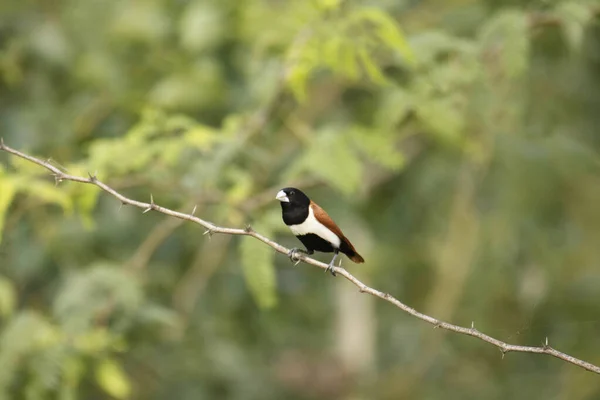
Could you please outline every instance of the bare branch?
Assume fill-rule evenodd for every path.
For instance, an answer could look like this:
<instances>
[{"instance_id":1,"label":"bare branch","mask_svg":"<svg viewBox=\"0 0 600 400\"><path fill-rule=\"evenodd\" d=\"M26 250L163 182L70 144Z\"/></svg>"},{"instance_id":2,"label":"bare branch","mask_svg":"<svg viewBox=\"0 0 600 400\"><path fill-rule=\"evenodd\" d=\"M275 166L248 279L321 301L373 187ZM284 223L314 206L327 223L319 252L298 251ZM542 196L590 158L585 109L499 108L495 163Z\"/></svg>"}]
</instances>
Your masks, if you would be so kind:
<instances>
[{"instance_id":1,"label":"bare branch","mask_svg":"<svg viewBox=\"0 0 600 400\"><path fill-rule=\"evenodd\" d=\"M502 352L502 357L509 352L517 352L549 355L600 375L600 367L561 352L549 346L549 341L547 336L541 347L515 345L509 344L485 334L475 329L473 321L469 328L448 323L422 313L403 303L389 294L367 286L343 268L334 265L333 271L354 284L361 293L367 293L390 303L407 313L430 324L435 328L440 328L460 334L475 337L496 347ZM122 204L135 206L146 212L152 210L177 218L193 222L207 228L205 233L210 235L217 233L232 235L250 236L266 244L282 254L289 255L290 250L257 232L249 225L242 229L221 227L193 215L194 211L190 214L179 212L157 205L151 195L150 203L137 201L124 196L101 181L94 175L90 174L87 178L68 174L47 162L23 153L8 146L0 139L0 149L11 154L44 167L52 173L57 181L71 181L96 185L101 189L118 199ZM328 265L299 252L294 255L297 260L327 270Z\"/></svg>"}]
</instances>

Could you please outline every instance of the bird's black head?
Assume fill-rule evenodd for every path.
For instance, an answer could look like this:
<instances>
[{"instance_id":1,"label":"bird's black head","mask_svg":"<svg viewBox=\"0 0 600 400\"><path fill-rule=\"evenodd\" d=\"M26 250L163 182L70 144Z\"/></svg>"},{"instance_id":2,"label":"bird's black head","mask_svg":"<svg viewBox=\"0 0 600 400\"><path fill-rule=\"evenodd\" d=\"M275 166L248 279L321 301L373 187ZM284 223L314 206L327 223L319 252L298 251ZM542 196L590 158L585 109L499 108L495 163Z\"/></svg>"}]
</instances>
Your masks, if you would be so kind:
<instances>
[{"instance_id":1,"label":"bird's black head","mask_svg":"<svg viewBox=\"0 0 600 400\"><path fill-rule=\"evenodd\" d=\"M276 199L280 201L283 208L287 208L291 207L296 208L307 208L310 204L310 199L300 190L296 188L291 187L287 187L280 190L277 194Z\"/></svg>"},{"instance_id":2,"label":"bird's black head","mask_svg":"<svg viewBox=\"0 0 600 400\"><path fill-rule=\"evenodd\" d=\"M277 193L276 199L280 201L283 219L287 226L294 225L303 223L309 215L310 203L310 199L301 191L298 189L289 187L281 190Z\"/></svg>"}]
</instances>

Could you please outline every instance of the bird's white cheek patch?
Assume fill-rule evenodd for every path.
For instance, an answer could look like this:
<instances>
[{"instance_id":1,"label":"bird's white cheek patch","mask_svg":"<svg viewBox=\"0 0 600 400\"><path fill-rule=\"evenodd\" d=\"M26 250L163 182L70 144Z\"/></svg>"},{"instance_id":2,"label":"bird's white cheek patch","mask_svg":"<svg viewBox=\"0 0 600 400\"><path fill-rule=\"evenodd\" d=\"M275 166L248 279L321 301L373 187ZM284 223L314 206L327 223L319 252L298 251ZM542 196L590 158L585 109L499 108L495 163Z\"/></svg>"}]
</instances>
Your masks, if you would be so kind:
<instances>
[{"instance_id":1,"label":"bird's white cheek patch","mask_svg":"<svg viewBox=\"0 0 600 400\"><path fill-rule=\"evenodd\" d=\"M289 227L294 235L299 236L297 235L315 234L331 243L334 247L339 248L341 243L340 238L334 233L318 221L315 217L312 208L309 208L309 214L307 218L303 223L295 225L290 225Z\"/></svg>"}]
</instances>

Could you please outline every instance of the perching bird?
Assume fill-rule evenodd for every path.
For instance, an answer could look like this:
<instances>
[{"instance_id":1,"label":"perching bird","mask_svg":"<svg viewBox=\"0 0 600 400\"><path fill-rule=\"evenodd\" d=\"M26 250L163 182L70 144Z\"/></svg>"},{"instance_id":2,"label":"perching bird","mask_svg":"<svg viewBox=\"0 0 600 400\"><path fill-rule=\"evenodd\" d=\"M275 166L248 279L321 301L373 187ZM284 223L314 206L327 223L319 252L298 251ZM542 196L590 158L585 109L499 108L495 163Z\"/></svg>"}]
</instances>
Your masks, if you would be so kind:
<instances>
[{"instance_id":1,"label":"perching bird","mask_svg":"<svg viewBox=\"0 0 600 400\"><path fill-rule=\"evenodd\" d=\"M303 251L295 248L290 251L290 257L294 258L294 252L300 251L310 255L315 251L326 252L334 252L334 256L326 271L330 271L334 277L333 264L339 252L345 253L354 263L363 263L365 259L356 252L355 248L328 214L319 206L311 200L299 189L290 187L280 190L275 197L281 202L283 221L291 230L294 235L303 243L307 250Z\"/></svg>"}]
</instances>

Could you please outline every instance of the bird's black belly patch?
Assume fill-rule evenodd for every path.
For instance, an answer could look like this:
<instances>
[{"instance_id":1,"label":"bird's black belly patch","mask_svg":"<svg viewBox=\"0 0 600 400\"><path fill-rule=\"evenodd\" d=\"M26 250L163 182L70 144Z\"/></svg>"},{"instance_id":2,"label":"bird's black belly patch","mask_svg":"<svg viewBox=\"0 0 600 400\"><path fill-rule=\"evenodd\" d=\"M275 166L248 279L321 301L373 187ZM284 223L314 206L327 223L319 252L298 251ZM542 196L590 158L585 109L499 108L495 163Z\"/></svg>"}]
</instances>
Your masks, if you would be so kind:
<instances>
[{"instance_id":1,"label":"bird's black belly patch","mask_svg":"<svg viewBox=\"0 0 600 400\"><path fill-rule=\"evenodd\" d=\"M308 251L333 252L334 250L332 244L319 236L315 234L308 234L304 235L296 236L304 245Z\"/></svg>"}]
</instances>

